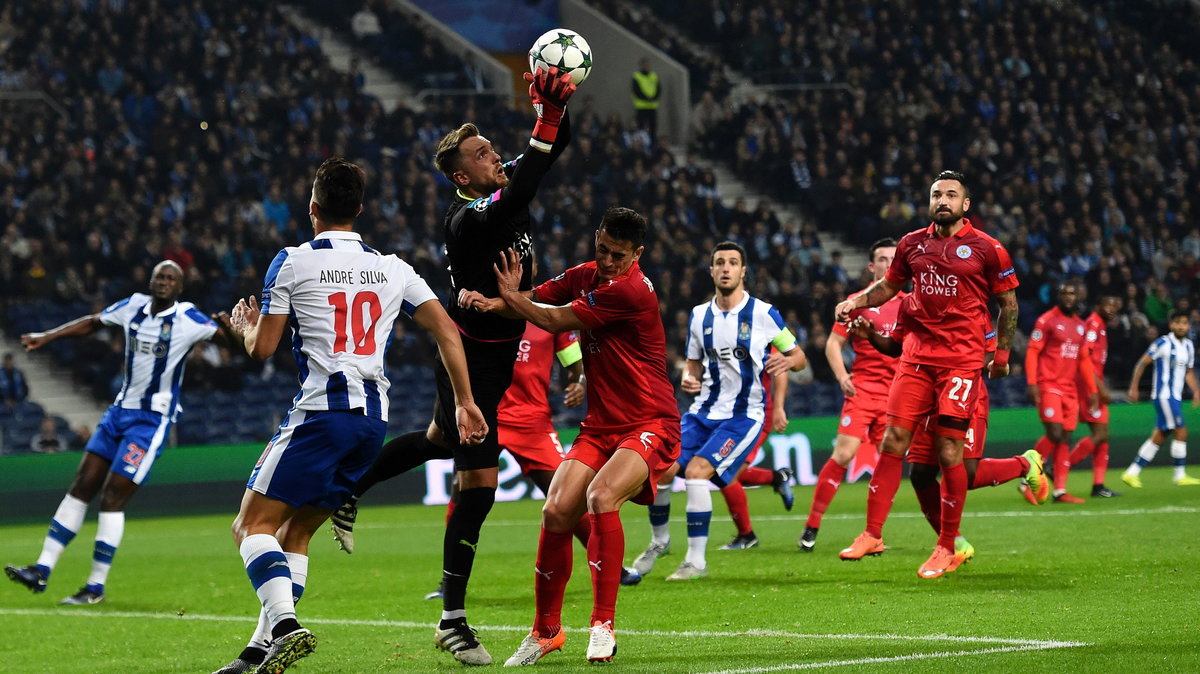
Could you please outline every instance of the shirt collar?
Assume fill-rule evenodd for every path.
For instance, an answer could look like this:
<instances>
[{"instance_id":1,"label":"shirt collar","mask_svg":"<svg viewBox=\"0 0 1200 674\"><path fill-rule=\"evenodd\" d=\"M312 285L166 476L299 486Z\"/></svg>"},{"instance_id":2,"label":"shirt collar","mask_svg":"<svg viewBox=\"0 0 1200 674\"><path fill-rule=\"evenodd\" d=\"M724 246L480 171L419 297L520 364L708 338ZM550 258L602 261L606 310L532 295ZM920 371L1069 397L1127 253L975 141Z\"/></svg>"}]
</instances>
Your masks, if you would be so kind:
<instances>
[{"instance_id":1,"label":"shirt collar","mask_svg":"<svg viewBox=\"0 0 1200 674\"><path fill-rule=\"evenodd\" d=\"M160 318L168 316L174 313L179 306L179 302L177 301L173 303L166 309L157 313L152 313L151 309L153 305L153 298L151 298L151 302L146 304L142 310L145 315L150 316L154 316Z\"/></svg>"},{"instance_id":2,"label":"shirt collar","mask_svg":"<svg viewBox=\"0 0 1200 674\"><path fill-rule=\"evenodd\" d=\"M974 232L974 228L969 218L964 217L964 226L956 233L952 236L956 238L961 238L969 233ZM937 237L936 230L936 226L934 223L930 223L926 230L927 234L932 237Z\"/></svg>"},{"instance_id":3,"label":"shirt collar","mask_svg":"<svg viewBox=\"0 0 1200 674\"><path fill-rule=\"evenodd\" d=\"M716 297L715 294L711 301L714 312L725 313L723 314L739 313L746 305L749 301L750 297L749 293L743 289L743 295L740 301L730 309L726 311L720 308L716 301Z\"/></svg>"},{"instance_id":4,"label":"shirt collar","mask_svg":"<svg viewBox=\"0 0 1200 674\"><path fill-rule=\"evenodd\" d=\"M361 235L355 231L328 230L316 236L314 240L330 239L345 240L361 241Z\"/></svg>"}]
</instances>

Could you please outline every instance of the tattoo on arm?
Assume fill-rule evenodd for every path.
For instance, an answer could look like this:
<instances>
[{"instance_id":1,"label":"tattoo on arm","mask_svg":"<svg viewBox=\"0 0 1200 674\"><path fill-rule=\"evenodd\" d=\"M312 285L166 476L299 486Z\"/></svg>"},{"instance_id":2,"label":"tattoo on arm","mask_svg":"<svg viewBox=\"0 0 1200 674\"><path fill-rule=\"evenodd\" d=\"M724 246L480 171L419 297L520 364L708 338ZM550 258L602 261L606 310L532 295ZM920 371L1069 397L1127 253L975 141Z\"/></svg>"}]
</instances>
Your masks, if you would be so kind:
<instances>
[{"instance_id":1,"label":"tattoo on arm","mask_svg":"<svg viewBox=\"0 0 1200 674\"><path fill-rule=\"evenodd\" d=\"M862 295L864 299L866 307L873 307L881 305L893 297L898 293L899 289L891 285L885 278L871 284Z\"/></svg>"},{"instance_id":2,"label":"tattoo on arm","mask_svg":"<svg viewBox=\"0 0 1200 674\"><path fill-rule=\"evenodd\" d=\"M1010 350L1015 332L1018 318L1018 305L1014 290L1010 290L1000 293L997 297L1000 304L1000 314L998 319L997 350Z\"/></svg>"}]
</instances>

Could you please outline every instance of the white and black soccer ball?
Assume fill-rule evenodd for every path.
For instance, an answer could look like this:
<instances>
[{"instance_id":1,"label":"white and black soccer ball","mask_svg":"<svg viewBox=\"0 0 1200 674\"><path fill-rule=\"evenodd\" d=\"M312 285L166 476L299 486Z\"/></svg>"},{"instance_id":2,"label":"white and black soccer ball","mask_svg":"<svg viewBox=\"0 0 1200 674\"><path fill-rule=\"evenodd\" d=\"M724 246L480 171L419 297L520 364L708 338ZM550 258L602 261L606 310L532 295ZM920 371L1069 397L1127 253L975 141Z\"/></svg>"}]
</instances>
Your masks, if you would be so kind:
<instances>
[{"instance_id":1,"label":"white and black soccer ball","mask_svg":"<svg viewBox=\"0 0 1200 674\"><path fill-rule=\"evenodd\" d=\"M530 72L536 72L537 68L547 69L551 66L557 67L560 73L564 72L570 74L571 79L576 86L581 85L588 76L592 67L592 51L586 40L576 32L565 28L555 28L545 33L535 41L529 52Z\"/></svg>"}]
</instances>

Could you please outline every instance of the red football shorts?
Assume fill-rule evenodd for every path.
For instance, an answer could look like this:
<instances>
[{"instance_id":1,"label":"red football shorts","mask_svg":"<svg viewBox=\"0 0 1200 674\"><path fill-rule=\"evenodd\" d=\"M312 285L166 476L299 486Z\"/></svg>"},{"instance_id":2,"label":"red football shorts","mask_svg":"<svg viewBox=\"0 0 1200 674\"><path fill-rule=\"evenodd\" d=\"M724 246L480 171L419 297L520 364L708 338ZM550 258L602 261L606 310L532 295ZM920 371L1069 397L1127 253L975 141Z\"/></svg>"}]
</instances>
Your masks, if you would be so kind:
<instances>
[{"instance_id":1,"label":"red football shorts","mask_svg":"<svg viewBox=\"0 0 1200 674\"><path fill-rule=\"evenodd\" d=\"M1096 424L1109 424L1109 405L1100 402L1098 409L1094 412L1087 409L1087 402L1089 395L1084 387L1076 385L1076 399L1080 402L1078 413L1078 421L1083 423Z\"/></svg>"},{"instance_id":2,"label":"red football shorts","mask_svg":"<svg viewBox=\"0 0 1200 674\"><path fill-rule=\"evenodd\" d=\"M929 416L912 430L913 435L904 460L909 463L938 466L940 463L933 445L933 436L929 429Z\"/></svg>"},{"instance_id":3,"label":"red football shorts","mask_svg":"<svg viewBox=\"0 0 1200 674\"><path fill-rule=\"evenodd\" d=\"M860 391L855 396L845 398L837 433L857 438L863 442L877 446L881 444L887 418L887 397L871 395Z\"/></svg>"},{"instance_id":4,"label":"red football shorts","mask_svg":"<svg viewBox=\"0 0 1200 674\"><path fill-rule=\"evenodd\" d=\"M520 466L523 475L527 475L530 471L545 471L554 472L563 459L564 452L557 433L551 425L540 429L526 428L515 428L501 425L498 429L498 440L500 447L509 451Z\"/></svg>"},{"instance_id":5,"label":"red football shorts","mask_svg":"<svg viewBox=\"0 0 1200 674\"><path fill-rule=\"evenodd\" d=\"M1040 405L1038 411L1040 420L1045 423L1061 423L1064 431L1075 431L1081 410L1073 388L1069 393L1065 393L1045 387L1041 387Z\"/></svg>"},{"instance_id":6,"label":"red football shorts","mask_svg":"<svg viewBox=\"0 0 1200 674\"><path fill-rule=\"evenodd\" d=\"M935 420L931 432L942 437L964 439L974 412L978 395L978 371L967 370L901 362L888 399L888 425L914 430L926 416L935 415Z\"/></svg>"},{"instance_id":7,"label":"red football shorts","mask_svg":"<svg viewBox=\"0 0 1200 674\"><path fill-rule=\"evenodd\" d=\"M582 428L571 449L564 458L577 460L598 472L618 449L629 449L638 453L645 461L648 468L648 475L640 492L631 501L645 506L653 503L658 483L662 475L670 469L680 454L680 426L678 421L651 420L626 430L611 432L599 432L592 429Z\"/></svg>"}]
</instances>

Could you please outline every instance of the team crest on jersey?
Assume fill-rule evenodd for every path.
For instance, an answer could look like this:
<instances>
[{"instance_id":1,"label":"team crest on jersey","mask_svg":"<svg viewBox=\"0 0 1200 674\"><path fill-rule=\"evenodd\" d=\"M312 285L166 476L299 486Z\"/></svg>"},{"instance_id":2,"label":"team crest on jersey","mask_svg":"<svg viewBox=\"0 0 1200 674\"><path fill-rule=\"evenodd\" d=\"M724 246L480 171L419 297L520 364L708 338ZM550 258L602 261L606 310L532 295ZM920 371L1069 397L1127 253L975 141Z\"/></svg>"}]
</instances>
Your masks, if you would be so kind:
<instances>
[{"instance_id":1,"label":"team crest on jersey","mask_svg":"<svg viewBox=\"0 0 1200 674\"><path fill-rule=\"evenodd\" d=\"M1043 337L1043 332L1039 329L1035 329L1031 334L1030 339L1033 341L1040 341Z\"/></svg>"},{"instance_id":2,"label":"team crest on jersey","mask_svg":"<svg viewBox=\"0 0 1200 674\"><path fill-rule=\"evenodd\" d=\"M844 415L841 419L841 426L847 427L851 424L852 420L850 415Z\"/></svg>"},{"instance_id":3,"label":"team crest on jersey","mask_svg":"<svg viewBox=\"0 0 1200 674\"><path fill-rule=\"evenodd\" d=\"M749 341L751 334L751 327L749 322L740 322L737 337L738 341Z\"/></svg>"},{"instance_id":4,"label":"team crest on jersey","mask_svg":"<svg viewBox=\"0 0 1200 674\"><path fill-rule=\"evenodd\" d=\"M722 457L727 457L731 452L735 446L734 439L730 438L723 444L719 451L719 455Z\"/></svg>"},{"instance_id":5,"label":"team crest on jersey","mask_svg":"<svg viewBox=\"0 0 1200 674\"><path fill-rule=\"evenodd\" d=\"M1096 331L1088 331L1086 337L1087 341L1092 342L1097 341L1098 337Z\"/></svg>"},{"instance_id":6,"label":"team crest on jersey","mask_svg":"<svg viewBox=\"0 0 1200 674\"><path fill-rule=\"evenodd\" d=\"M966 259L970 257L972 253L972 251L970 247L966 245L960 245L956 250L956 255L962 259Z\"/></svg>"}]
</instances>

